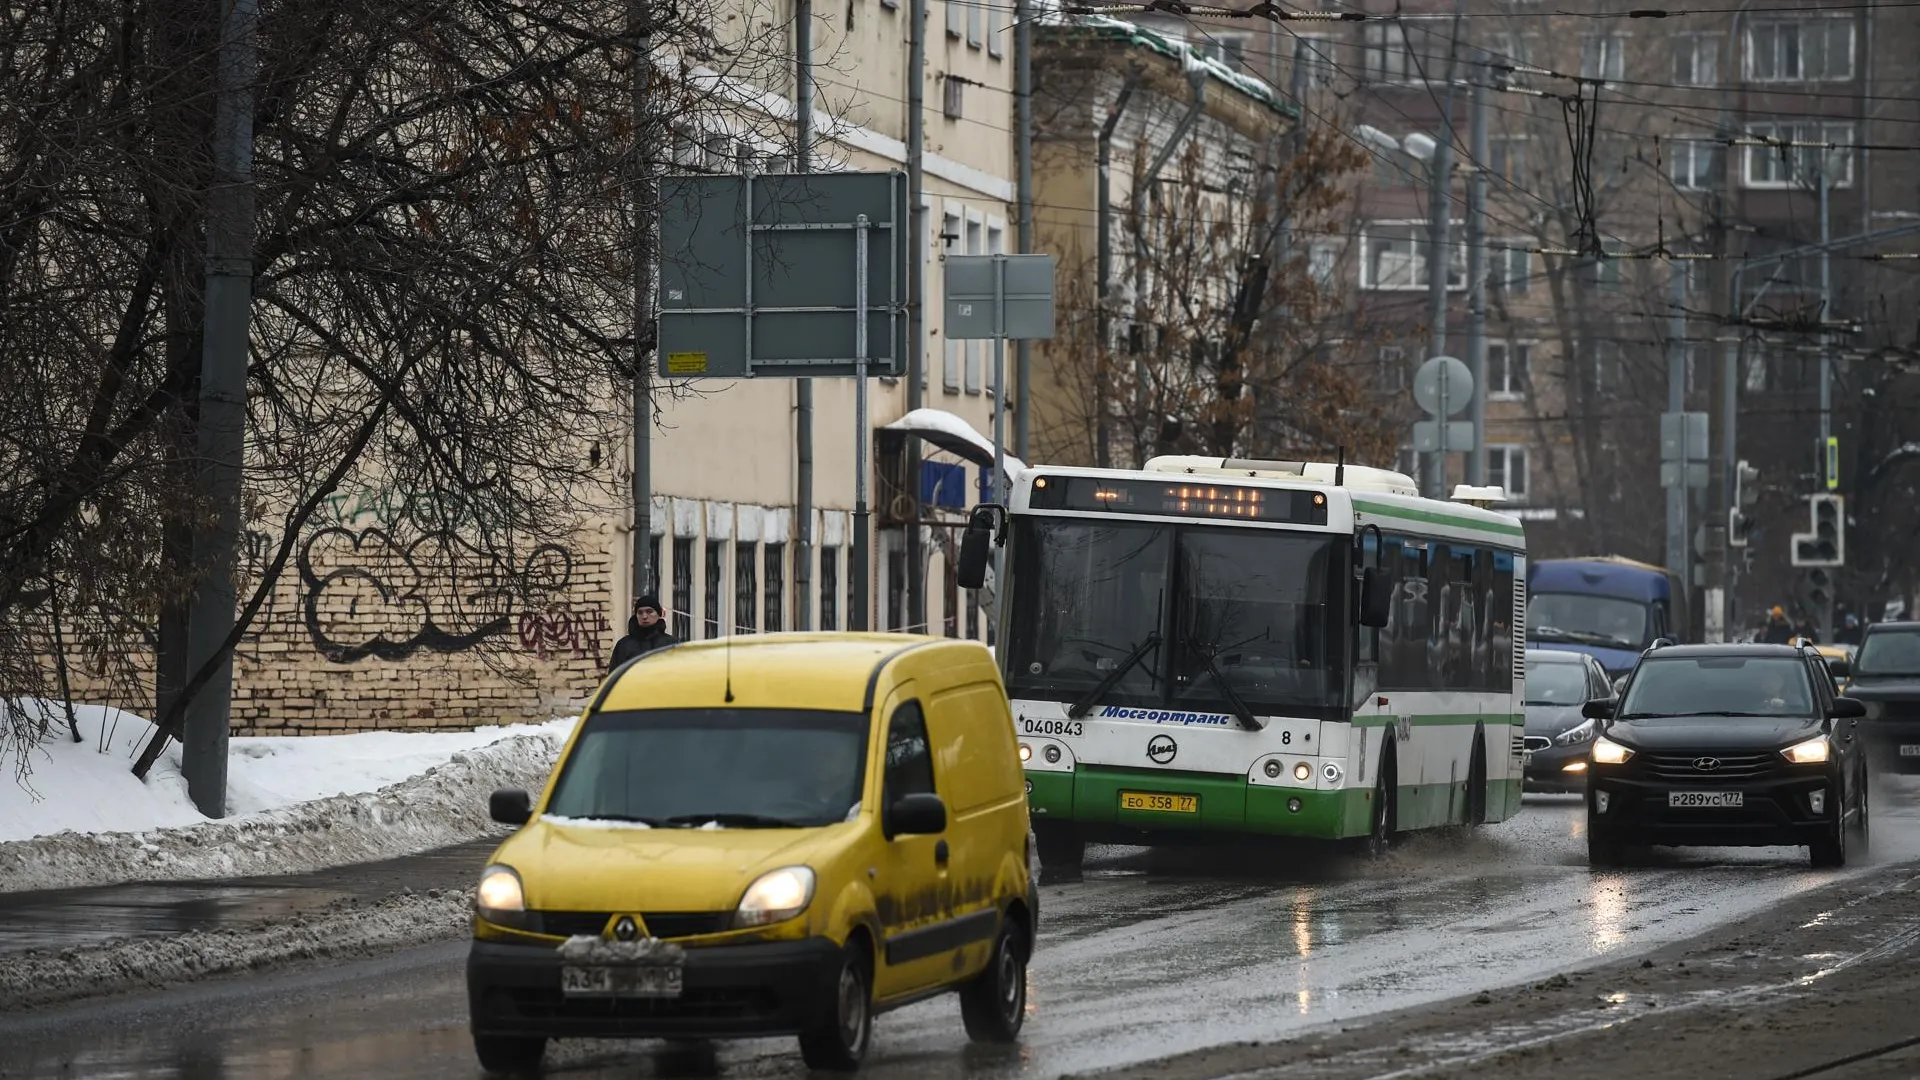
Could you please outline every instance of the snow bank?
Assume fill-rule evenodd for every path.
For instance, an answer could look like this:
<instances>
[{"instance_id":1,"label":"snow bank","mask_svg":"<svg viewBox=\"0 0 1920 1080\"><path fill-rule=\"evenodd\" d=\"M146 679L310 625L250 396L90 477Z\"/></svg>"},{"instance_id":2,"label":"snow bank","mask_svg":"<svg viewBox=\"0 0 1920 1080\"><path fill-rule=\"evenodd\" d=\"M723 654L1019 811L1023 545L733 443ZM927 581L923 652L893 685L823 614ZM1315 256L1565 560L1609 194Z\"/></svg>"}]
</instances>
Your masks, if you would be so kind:
<instances>
[{"instance_id":1,"label":"snow bank","mask_svg":"<svg viewBox=\"0 0 1920 1080\"><path fill-rule=\"evenodd\" d=\"M209 822L194 809L179 771L179 747L170 748L143 783L127 771L153 726L132 714L93 708L78 710L83 743L68 742L63 721L56 721L56 736L36 752L24 784L0 781L0 842L0 877L0 892L138 881L298 872L407 854L481 837L494 827L487 815L487 794L497 786L541 787L575 720L447 733L368 732L342 736L236 738L231 745L228 818Z\"/></svg>"}]
</instances>

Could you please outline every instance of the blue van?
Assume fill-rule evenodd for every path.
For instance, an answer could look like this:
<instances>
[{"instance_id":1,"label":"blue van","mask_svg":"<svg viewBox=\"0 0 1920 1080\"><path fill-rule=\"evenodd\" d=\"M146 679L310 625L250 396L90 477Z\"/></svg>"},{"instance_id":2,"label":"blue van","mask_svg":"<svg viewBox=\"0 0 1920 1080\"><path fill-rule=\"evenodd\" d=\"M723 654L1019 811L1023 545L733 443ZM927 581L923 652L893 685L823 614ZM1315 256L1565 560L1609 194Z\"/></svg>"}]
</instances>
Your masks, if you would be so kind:
<instances>
[{"instance_id":1,"label":"blue van","mask_svg":"<svg viewBox=\"0 0 1920 1080\"><path fill-rule=\"evenodd\" d=\"M1617 556L1544 560L1528 565L1527 642L1531 645L1592 654L1616 680L1632 668L1642 651L1659 637L1678 642L1690 642L1684 591L1678 578L1664 568Z\"/></svg>"}]
</instances>

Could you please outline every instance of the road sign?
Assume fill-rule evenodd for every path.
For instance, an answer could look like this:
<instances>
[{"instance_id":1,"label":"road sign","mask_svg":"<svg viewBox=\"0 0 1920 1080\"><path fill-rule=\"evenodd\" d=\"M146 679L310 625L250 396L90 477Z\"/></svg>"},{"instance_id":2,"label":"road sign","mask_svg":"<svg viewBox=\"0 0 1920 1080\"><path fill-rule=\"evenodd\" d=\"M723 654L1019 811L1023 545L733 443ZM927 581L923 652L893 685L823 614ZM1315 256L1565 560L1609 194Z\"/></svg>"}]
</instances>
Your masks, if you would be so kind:
<instances>
[{"instance_id":1,"label":"road sign","mask_svg":"<svg viewBox=\"0 0 1920 1080\"><path fill-rule=\"evenodd\" d=\"M659 337L660 374L670 379L853 376L863 365L868 376L898 376L907 367L906 275L911 252L905 172L666 176L662 181Z\"/></svg>"},{"instance_id":2,"label":"road sign","mask_svg":"<svg viewBox=\"0 0 1920 1080\"><path fill-rule=\"evenodd\" d=\"M948 256L945 261L945 337L954 340L990 339L995 338L1042 340L1054 337L1055 258L1052 254L998 255ZM1004 264L1003 291L1000 295L1000 314L996 319L996 263Z\"/></svg>"},{"instance_id":3,"label":"road sign","mask_svg":"<svg viewBox=\"0 0 1920 1080\"><path fill-rule=\"evenodd\" d=\"M1444 452L1464 452L1473 450L1473 426L1471 421L1448 421L1445 425L1446 446L1439 445L1442 435L1439 422L1432 419L1416 421L1413 427L1413 450L1421 453Z\"/></svg>"},{"instance_id":4,"label":"road sign","mask_svg":"<svg viewBox=\"0 0 1920 1080\"><path fill-rule=\"evenodd\" d=\"M1709 438L1708 415L1704 412L1668 412L1661 415L1661 458L1662 462L1705 461L1709 458Z\"/></svg>"},{"instance_id":5,"label":"road sign","mask_svg":"<svg viewBox=\"0 0 1920 1080\"><path fill-rule=\"evenodd\" d=\"M1708 486L1709 468L1706 461L1692 461L1684 463L1664 462L1660 465L1660 483L1663 488L1683 487L1692 488L1704 488Z\"/></svg>"},{"instance_id":6,"label":"road sign","mask_svg":"<svg viewBox=\"0 0 1920 1080\"><path fill-rule=\"evenodd\" d=\"M1423 363L1416 373L1413 383L1413 395L1417 403L1430 415L1454 416L1470 404L1474 393L1474 383L1467 365L1457 358L1442 355L1433 357ZM1455 450L1472 450L1471 445L1448 448Z\"/></svg>"}]
</instances>

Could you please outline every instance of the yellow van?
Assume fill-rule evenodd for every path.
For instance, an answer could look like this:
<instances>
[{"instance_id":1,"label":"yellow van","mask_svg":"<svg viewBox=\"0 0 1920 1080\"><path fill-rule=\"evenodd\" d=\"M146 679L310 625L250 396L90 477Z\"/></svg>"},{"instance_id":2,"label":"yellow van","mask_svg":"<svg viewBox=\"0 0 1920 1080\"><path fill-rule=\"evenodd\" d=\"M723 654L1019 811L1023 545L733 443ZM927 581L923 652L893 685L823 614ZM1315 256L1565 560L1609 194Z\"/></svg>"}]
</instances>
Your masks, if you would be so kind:
<instances>
[{"instance_id":1,"label":"yellow van","mask_svg":"<svg viewBox=\"0 0 1920 1080\"><path fill-rule=\"evenodd\" d=\"M1038 923L1024 780L1003 683L987 649L972 641L885 634L778 634L668 647L633 660L611 674L578 725L538 800L521 790L497 790L490 801L494 819L521 827L497 849L478 881L468 975L471 1026L478 1058L489 1072L537 1069L550 1038L716 1038L797 1035L808 1066L843 1071L859 1067L875 1014L949 991L960 992L965 1029L977 1041L1012 1042L1025 1020L1027 964Z\"/></svg>"}]
</instances>

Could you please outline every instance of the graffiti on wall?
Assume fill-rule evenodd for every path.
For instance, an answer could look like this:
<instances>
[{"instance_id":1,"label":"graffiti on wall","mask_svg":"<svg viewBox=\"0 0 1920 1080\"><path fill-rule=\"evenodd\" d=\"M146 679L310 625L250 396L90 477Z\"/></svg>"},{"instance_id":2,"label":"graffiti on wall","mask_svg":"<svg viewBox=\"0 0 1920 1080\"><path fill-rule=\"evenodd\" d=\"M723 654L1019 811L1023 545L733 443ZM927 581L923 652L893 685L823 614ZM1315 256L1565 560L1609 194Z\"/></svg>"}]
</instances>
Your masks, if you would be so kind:
<instances>
[{"instance_id":1,"label":"graffiti on wall","mask_svg":"<svg viewBox=\"0 0 1920 1080\"><path fill-rule=\"evenodd\" d=\"M317 519L342 527L396 529L407 527L427 532L470 527L498 519L484 499L458 492L411 491L372 487L360 487L326 496L317 511Z\"/></svg>"},{"instance_id":2,"label":"graffiti on wall","mask_svg":"<svg viewBox=\"0 0 1920 1080\"><path fill-rule=\"evenodd\" d=\"M352 663L370 656L389 661L406 659L421 651L448 653L470 650L495 637L514 635L518 643L545 659L567 651L580 655L597 655L607 631L604 614L596 619L574 609L567 600L575 575L572 553L557 544L543 544L524 554L489 551L452 532L436 531L403 540L381 525L359 528L336 525L318 529L303 542L297 556L303 622L318 652L335 663Z\"/></svg>"}]
</instances>

